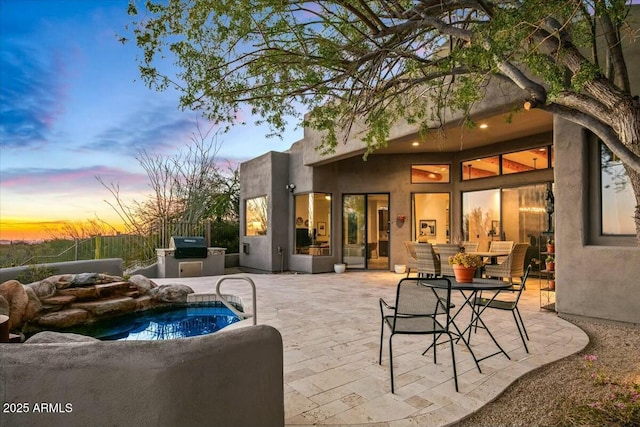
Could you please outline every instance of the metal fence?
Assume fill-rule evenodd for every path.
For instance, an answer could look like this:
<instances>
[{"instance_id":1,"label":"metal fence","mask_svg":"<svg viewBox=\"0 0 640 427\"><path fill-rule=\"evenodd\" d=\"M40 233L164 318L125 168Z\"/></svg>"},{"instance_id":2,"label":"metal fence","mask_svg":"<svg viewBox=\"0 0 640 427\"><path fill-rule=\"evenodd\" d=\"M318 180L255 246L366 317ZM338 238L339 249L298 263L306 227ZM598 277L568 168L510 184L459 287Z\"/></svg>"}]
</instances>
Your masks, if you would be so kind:
<instances>
[{"instance_id":1,"label":"metal fence","mask_svg":"<svg viewBox=\"0 0 640 427\"><path fill-rule=\"evenodd\" d=\"M154 263L157 259L156 248L169 248L171 236L204 237L209 247L223 247L227 249L227 253L238 253L239 247L239 224L211 221L197 224L159 222L151 227L148 235L124 234L97 236L85 239L65 240L60 239L31 245L24 244L2 252L0 267L4 267L71 261L112 258L122 258L125 268L136 266L146 266Z\"/></svg>"}]
</instances>

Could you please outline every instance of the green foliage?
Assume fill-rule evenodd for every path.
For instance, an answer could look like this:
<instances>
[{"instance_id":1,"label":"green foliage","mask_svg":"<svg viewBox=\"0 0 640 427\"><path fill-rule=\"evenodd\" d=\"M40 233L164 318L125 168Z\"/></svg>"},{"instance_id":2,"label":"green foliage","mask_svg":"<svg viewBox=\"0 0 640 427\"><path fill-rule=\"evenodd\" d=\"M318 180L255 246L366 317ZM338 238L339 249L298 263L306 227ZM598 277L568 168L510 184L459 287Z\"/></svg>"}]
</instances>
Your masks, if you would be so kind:
<instances>
[{"instance_id":1,"label":"green foliage","mask_svg":"<svg viewBox=\"0 0 640 427\"><path fill-rule=\"evenodd\" d=\"M28 269L17 276L17 280L23 284L27 284L42 280L56 274L59 270L56 268L45 266L32 265L28 267Z\"/></svg>"}]
</instances>

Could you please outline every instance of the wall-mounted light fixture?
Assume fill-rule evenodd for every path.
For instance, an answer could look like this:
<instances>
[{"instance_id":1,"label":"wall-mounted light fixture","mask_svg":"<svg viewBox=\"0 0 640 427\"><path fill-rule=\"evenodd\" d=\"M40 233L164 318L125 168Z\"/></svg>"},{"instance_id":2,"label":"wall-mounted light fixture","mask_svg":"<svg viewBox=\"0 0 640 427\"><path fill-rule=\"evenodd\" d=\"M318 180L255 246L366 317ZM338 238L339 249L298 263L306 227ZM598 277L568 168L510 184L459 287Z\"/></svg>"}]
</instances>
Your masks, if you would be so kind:
<instances>
[{"instance_id":1,"label":"wall-mounted light fixture","mask_svg":"<svg viewBox=\"0 0 640 427\"><path fill-rule=\"evenodd\" d=\"M287 184L285 185L285 189L286 189L292 193L293 193L296 187L296 185L294 184Z\"/></svg>"}]
</instances>

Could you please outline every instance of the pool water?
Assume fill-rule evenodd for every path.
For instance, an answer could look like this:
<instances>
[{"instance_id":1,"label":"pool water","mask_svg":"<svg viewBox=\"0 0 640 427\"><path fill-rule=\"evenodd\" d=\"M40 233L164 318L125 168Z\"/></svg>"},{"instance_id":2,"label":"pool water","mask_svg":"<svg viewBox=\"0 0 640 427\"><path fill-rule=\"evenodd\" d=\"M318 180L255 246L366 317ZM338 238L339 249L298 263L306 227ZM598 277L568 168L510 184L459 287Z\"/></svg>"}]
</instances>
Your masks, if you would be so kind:
<instances>
[{"instance_id":1,"label":"pool water","mask_svg":"<svg viewBox=\"0 0 640 427\"><path fill-rule=\"evenodd\" d=\"M197 336L213 333L240 320L236 315L224 306L197 306L193 307L172 308L168 310L147 312L130 315L86 326L76 332L103 340L165 340Z\"/></svg>"}]
</instances>

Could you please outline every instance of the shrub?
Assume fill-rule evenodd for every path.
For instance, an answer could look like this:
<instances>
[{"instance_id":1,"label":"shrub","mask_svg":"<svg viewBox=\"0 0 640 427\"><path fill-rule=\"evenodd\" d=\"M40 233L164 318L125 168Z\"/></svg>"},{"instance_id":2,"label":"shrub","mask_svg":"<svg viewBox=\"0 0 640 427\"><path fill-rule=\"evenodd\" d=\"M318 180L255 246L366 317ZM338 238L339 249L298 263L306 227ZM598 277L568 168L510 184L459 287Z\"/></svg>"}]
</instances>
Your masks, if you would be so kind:
<instances>
[{"instance_id":1,"label":"shrub","mask_svg":"<svg viewBox=\"0 0 640 427\"><path fill-rule=\"evenodd\" d=\"M33 265L28 267L25 271L21 273L17 276L17 280L23 284L27 284L42 280L54 275L58 272L58 269L53 267L41 266Z\"/></svg>"}]
</instances>

